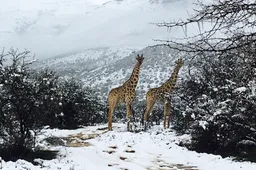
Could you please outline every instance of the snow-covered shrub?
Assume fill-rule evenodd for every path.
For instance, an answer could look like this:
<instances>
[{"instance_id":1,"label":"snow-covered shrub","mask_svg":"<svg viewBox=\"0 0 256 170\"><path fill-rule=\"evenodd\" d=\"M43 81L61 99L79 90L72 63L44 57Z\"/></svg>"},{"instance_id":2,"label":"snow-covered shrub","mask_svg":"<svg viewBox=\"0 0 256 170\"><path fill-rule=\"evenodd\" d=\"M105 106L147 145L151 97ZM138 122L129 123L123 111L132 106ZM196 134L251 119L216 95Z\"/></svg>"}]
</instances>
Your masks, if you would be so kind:
<instances>
[{"instance_id":1,"label":"snow-covered shrub","mask_svg":"<svg viewBox=\"0 0 256 170\"><path fill-rule=\"evenodd\" d=\"M99 123L106 122L107 118L106 115L107 117L105 106L103 102L95 93L95 92L88 88L83 88L82 83L77 81L73 79L71 79L69 80L62 81L59 90L60 99L59 102L60 111L58 115L58 117L60 121L58 125L58 127L71 129L71 128L75 128L81 125L94 125L95 123Z\"/></svg>"},{"instance_id":2,"label":"snow-covered shrub","mask_svg":"<svg viewBox=\"0 0 256 170\"><path fill-rule=\"evenodd\" d=\"M83 88L81 84L74 80L67 80L63 81L53 72L47 69L38 72L30 69L29 52L27 51L19 53L18 51L10 50L10 52L0 54L0 154L5 160L12 159L17 159L21 156L25 156L33 149L35 149L35 137L40 130L47 124L51 127L74 128L80 125L89 125L102 122L107 120L105 115L103 114L104 106L102 101L98 99L93 91L87 88Z\"/></svg>"},{"instance_id":3,"label":"snow-covered shrub","mask_svg":"<svg viewBox=\"0 0 256 170\"><path fill-rule=\"evenodd\" d=\"M48 125L53 128L57 123L58 125L58 120L57 115L61 112L59 104L61 97L59 92L60 86L60 80L58 76L52 71L48 69L45 69L38 72L34 71L32 75L31 76L33 87L34 88L37 100L35 103L35 111L38 118L40 117L40 119L35 119L35 120L40 127Z\"/></svg>"},{"instance_id":4,"label":"snow-covered shrub","mask_svg":"<svg viewBox=\"0 0 256 170\"><path fill-rule=\"evenodd\" d=\"M243 59L238 53L235 55L227 55L219 57L212 57L212 56L201 58L195 65L194 72L188 78L181 82L174 98L175 106L175 117L174 121L175 127L180 133L189 132L192 134L192 143L191 148L201 152L221 154L225 156L230 155L240 156L251 160L251 155L255 155L256 149L256 97L252 92L252 87L249 83L255 79L256 71L253 65L256 59L255 56L247 56Z\"/></svg>"},{"instance_id":5,"label":"snow-covered shrub","mask_svg":"<svg viewBox=\"0 0 256 170\"><path fill-rule=\"evenodd\" d=\"M35 121L36 117L34 108L36 108L35 104L37 100L35 91L31 82L29 69L30 61L27 61L29 53L30 52L26 51L19 53L18 51L10 50L10 52L1 54L1 67L0 82L1 86L0 105L0 128L1 126L0 135L0 153L3 158L12 158L24 154L24 152L27 152L27 149L31 149L34 145L34 136L36 131L38 127Z\"/></svg>"}]
</instances>

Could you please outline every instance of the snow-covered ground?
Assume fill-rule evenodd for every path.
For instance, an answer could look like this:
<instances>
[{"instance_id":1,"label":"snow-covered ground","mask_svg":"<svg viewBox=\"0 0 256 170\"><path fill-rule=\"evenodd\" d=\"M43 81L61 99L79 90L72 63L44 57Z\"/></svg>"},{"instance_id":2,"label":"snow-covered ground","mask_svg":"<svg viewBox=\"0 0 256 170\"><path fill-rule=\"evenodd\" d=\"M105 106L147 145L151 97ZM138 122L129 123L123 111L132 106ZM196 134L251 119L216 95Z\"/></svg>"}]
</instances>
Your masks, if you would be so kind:
<instances>
[{"instance_id":1,"label":"snow-covered ground","mask_svg":"<svg viewBox=\"0 0 256 170\"><path fill-rule=\"evenodd\" d=\"M59 130L55 129L51 130L44 130L43 134L39 136L38 140L40 145L46 146L42 140L47 137L52 136L62 137L63 138L69 136L80 136L80 140L87 139L88 137L96 134L97 137L92 139L86 140L87 145L82 147L48 146L51 149L55 149L59 150L59 154L57 158L53 160L37 160L41 165L35 166L30 163L23 160L19 160L15 162L3 162L3 170L37 170L41 169L62 170L96 170L100 169L105 170L117 169L140 170L180 170L178 169L188 170L256 170L256 164L248 162L238 162L232 161L230 157L224 159L219 156L215 155L201 153L197 153L193 151L189 151L185 148L178 146L177 143L182 140L188 140L189 136L178 136L170 129L165 130L160 126L155 126L147 132L132 133L126 131L126 125L117 123L113 123L113 131L108 131L103 129L104 125L87 127L75 130Z\"/></svg>"},{"instance_id":2,"label":"snow-covered ground","mask_svg":"<svg viewBox=\"0 0 256 170\"><path fill-rule=\"evenodd\" d=\"M25 48L36 54L38 58L47 57L74 52L79 52L89 48L110 47L142 48L156 43L152 39L166 39L170 36L184 35L183 30L171 30L169 33L166 28L160 28L150 23L166 22L171 21L186 17L191 13L194 0L35 0L24 0L20 1L14 0L0 1L0 47L13 47L22 50Z\"/></svg>"}]
</instances>

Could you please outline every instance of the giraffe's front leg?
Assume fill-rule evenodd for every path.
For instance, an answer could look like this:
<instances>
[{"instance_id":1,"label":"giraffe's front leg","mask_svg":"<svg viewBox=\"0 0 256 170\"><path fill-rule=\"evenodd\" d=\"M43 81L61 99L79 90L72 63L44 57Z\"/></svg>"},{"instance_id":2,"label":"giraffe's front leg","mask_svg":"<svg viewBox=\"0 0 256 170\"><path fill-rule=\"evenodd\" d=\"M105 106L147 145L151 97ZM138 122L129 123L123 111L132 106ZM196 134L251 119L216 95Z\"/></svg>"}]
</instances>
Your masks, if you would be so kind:
<instances>
[{"instance_id":1,"label":"giraffe's front leg","mask_svg":"<svg viewBox=\"0 0 256 170\"><path fill-rule=\"evenodd\" d=\"M167 125L168 129L170 125L170 106L171 108L169 101L165 100L164 107L164 128L166 128L166 122L167 120L168 121L167 124L168 122L168 127ZM167 115L168 116L168 120L167 119Z\"/></svg>"},{"instance_id":2,"label":"giraffe's front leg","mask_svg":"<svg viewBox=\"0 0 256 170\"><path fill-rule=\"evenodd\" d=\"M132 121L132 117L133 119L132 114L132 107L130 102L127 102L126 105L127 115L126 116L128 120L127 125L127 130L129 131L133 130L131 128L131 124L130 124Z\"/></svg>"}]
</instances>

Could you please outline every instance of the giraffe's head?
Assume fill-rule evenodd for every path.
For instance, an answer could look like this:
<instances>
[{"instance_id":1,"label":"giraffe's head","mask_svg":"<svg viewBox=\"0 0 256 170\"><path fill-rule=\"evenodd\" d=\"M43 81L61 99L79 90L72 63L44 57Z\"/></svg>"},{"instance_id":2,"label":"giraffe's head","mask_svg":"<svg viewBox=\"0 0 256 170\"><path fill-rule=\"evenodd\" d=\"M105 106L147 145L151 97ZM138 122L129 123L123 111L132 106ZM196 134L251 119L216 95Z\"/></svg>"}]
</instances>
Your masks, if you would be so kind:
<instances>
[{"instance_id":1,"label":"giraffe's head","mask_svg":"<svg viewBox=\"0 0 256 170\"><path fill-rule=\"evenodd\" d=\"M183 63L182 59L180 58L176 61L177 67L181 68L179 67L182 67Z\"/></svg>"},{"instance_id":2,"label":"giraffe's head","mask_svg":"<svg viewBox=\"0 0 256 170\"><path fill-rule=\"evenodd\" d=\"M137 61L141 64L142 63L144 59L143 54L139 55L139 53L136 58Z\"/></svg>"}]
</instances>

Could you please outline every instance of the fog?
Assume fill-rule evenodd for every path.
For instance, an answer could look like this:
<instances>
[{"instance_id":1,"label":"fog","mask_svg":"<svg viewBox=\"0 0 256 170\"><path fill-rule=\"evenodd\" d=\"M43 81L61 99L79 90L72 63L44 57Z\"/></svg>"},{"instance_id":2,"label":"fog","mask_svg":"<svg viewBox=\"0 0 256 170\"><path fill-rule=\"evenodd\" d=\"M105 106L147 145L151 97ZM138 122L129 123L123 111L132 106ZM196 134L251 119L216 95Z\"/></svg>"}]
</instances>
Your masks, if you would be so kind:
<instances>
[{"instance_id":1,"label":"fog","mask_svg":"<svg viewBox=\"0 0 256 170\"><path fill-rule=\"evenodd\" d=\"M68 53L78 52L88 48L107 47L126 47L139 49L157 43L152 39L163 39L168 40L170 36L184 36L183 30L172 30L168 32L166 28L160 28L152 24L156 22L171 21L186 17L192 13L192 4L191 0L137 0L125 0L121 1L113 0L32 0L24 0L20 1L14 0L0 1L0 48L5 47L5 49L14 48L18 48L19 50L28 49L40 59L61 55Z\"/></svg>"}]
</instances>

